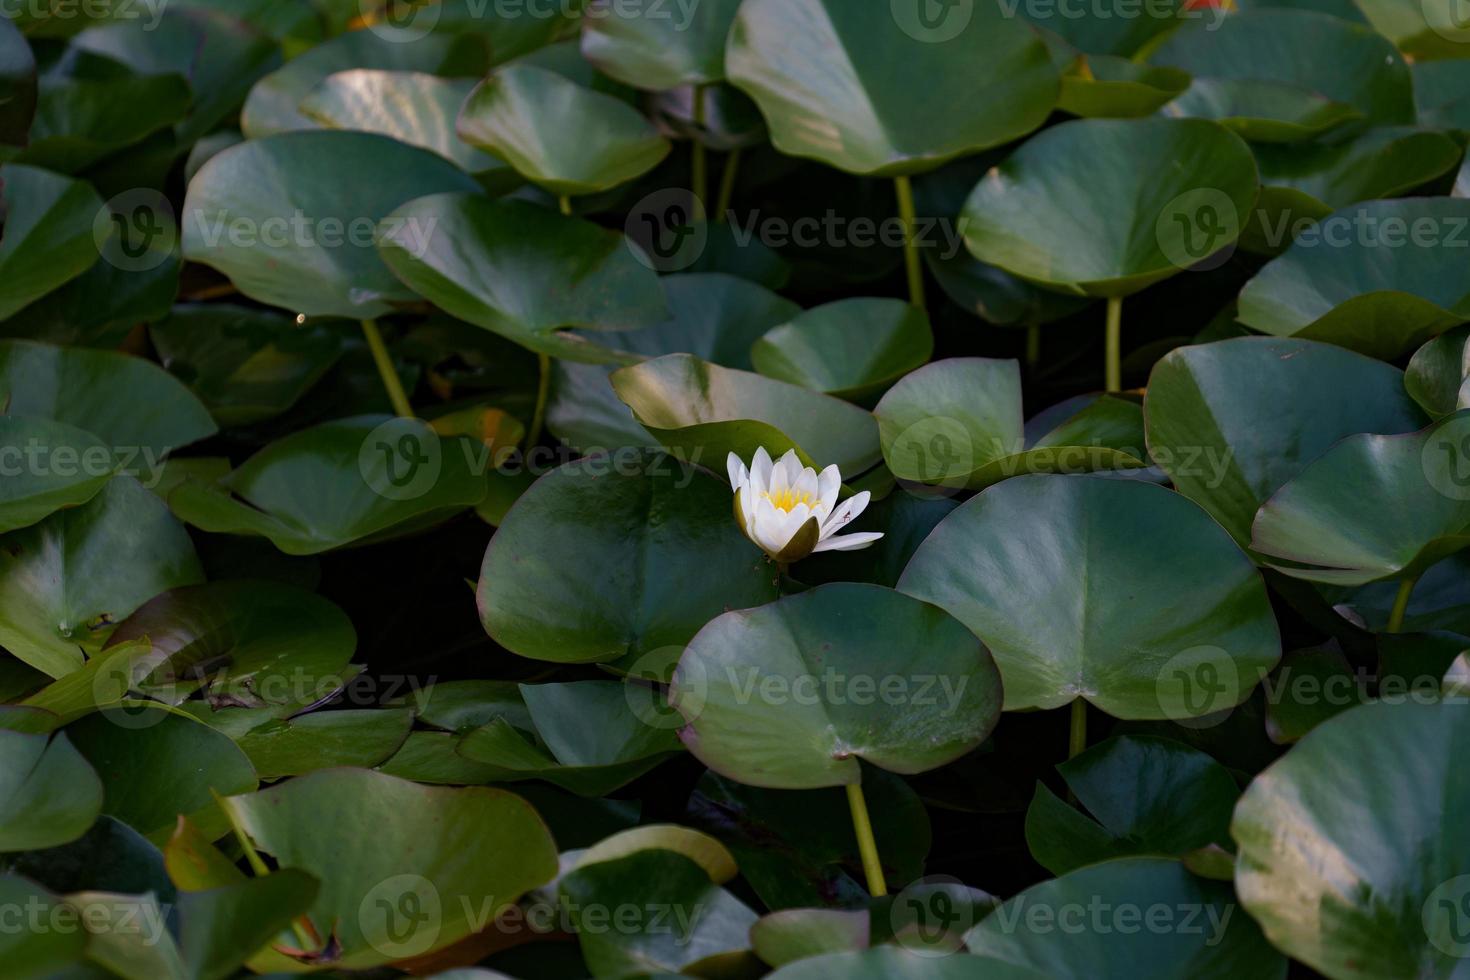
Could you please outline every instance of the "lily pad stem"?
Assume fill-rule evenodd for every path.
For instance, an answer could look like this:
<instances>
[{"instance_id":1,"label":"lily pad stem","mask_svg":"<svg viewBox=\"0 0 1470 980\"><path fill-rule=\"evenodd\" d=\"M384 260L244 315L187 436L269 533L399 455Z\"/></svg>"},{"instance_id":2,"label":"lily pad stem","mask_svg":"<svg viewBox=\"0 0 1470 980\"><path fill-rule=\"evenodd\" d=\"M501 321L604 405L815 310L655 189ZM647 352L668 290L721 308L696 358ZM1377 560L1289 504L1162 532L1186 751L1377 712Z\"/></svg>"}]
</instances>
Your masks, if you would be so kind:
<instances>
[{"instance_id":1,"label":"lily pad stem","mask_svg":"<svg viewBox=\"0 0 1470 980\"><path fill-rule=\"evenodd\" d=\"M414 418L414 412L393 364L376 322L372 319L363 319L362 330L372 356L395 413L401 417Z\"/></svg>"},{"instance_id":2,"label":"lily pad stem","mask_svg":"<svg viewBox=\"0 0 1470 980\"><path fill-rule=\"evenodd\" d=\"M1025 359L1028 370L1034 371L1040 363L1041 355L1041 331L1039 323L1032 320L1027 326Z\"/></svg>"},{"instance_id":3,"label":"lily pad stem","mask_svg":"<svg viewBox=\"0 0 1470 980\"><path fill-rule=\"evenodd\" d=\"M538 354L539 376L536 400L530 427L527 434L526 447L528 451L537 445L542 431L548 397L551 371L551 360L548 354Z\"/></svg>"},{"instance_id":4,"label":"lily pad stem","mask_svg":"<svg viewBox=\"0 0 1470 980\"><path fill-rule=\"evenodd\" d=\"M1399 587L1386 629L1387 633L1393 634L1401 631L1412 593L1417 581L1417 577L1407 577L1400 581Z\"/></svg>"},{"instance_id":5,"label":"lily pad stem","mask_svg":"<svg viewBox=\"0 0 1470 980\"><path fill-rule=\"evenodd\" d=\"M860 782L846 785L847 796L852 814L853 824L869 892L874 897L881 897L888 893L863 791Z\"/></svg>"},{"instance_id":6,"label":"lily pad stem","mask_svg":"<svg viewBox=\"0 0 1470 980\"><path fill-rule=\"evenodd\" d=\"M693 89L693 106L692 119L696 131L692 140L691 177L694 194L702 206L708 206L708 195L707 158L705 145L702 140L706 119L705 103L706 85L695 85Z\"/></svg>"},{"instance_id":7,"label":"lily pad stem","mask_svg":"<svg viewBox=\"0 0 1470 980\"><path fill-rule=\"evenodd\" d=\"M568 216L573 215L571 200L568 195L560 195L558 201L561 214Z\"/></svg>"},{"instance_id":8,"label":"lily pad stem","mask_svg":"<svg viewBox=\"0 0 1470 980\"><path fill-rule=\"evenodd\" d=\"M1069 758L1074 758L1087 748L1087 701L1083 698L1079 697L1072 702L1070 719Z\"/></svg>"},{"instance_id":9,"label":"lily pad stem","mask_svg":"<svg viewBox=\"0 0 1470 980\"><path fill-rule=\"evenodd\" d=\"M917 219L909 176L896 176L894 180L900 216L904 229L904 246L906 271L911 305L922 311L926 309L922 269L916 238L917 234Z\"/></svg>"},{"instance_id":10,"label":"lily pad stem","mask_svg":"<svg viewBox=\"0 0 1470 980\"><path fill-rule=\"evenodd\" d=\"M726 221L731 205L742 152L740 148L736 148L728 154L722 174L719 196L715 212L712 217L713 223L722 224Z\"/></svg>"},{"instance_id":11,"label":"lily pad stem","mask_svg":"<svg viewBox=\"0 0 1470 980\"><path fill-rule=\"evenodd\" d=\"M264 877L271 872L249 839L244 829L237 820L235 815L218 792L211 787L210 791L218 808L224 816L238 842L255 877ZM322 946L314 924L304 915L291 920L291 928L303 952L315 952Z\"/></svg>"},{"instance_id":12,"label":"lily pad stem","mask_svg":"<svg viewBox=\"0 0 1470 980\"><path fill-rule=\"evenodd\" d=\"M1105 351L1106 392L1121 392L1121 341L1122 297L1108 297L1107 304Z\"/></svg>"}]
</instances>

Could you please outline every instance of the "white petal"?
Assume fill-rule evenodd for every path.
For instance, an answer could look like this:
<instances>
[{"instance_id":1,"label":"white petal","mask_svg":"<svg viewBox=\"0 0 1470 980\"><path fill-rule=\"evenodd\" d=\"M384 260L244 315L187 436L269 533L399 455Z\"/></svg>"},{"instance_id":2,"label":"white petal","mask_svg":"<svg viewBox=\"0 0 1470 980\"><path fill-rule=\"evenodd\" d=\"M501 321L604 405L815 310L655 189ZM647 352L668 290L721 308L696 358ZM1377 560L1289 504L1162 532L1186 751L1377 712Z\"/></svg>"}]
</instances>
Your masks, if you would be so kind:
<instances>
[{"instance_id":1,"label":"white petal","mask_svg":"<svg viewBox=\"0 0 1470 980\"><path fill-rule=\"evenodd\" d=\"M820 509L823 515L831 515L836 504L841 482L839 469L835 464L825 467L818 476L818 495Z\"/></svg>"},{"instance_id":2,"label":"white petal","mask_svg":"<svg viewBox=\"0 0 1470 980\"><path fill-rule=\"evenodd\" d=\"M871 495L870 491L862 491L841 504L833 515L827 521L822 529L822 536L826 537L841 529L862 513L870 501Z\"/></svg>"},{"instance_id":3,"label":"white petal","mask_svg":"<svg viewBox=\"0 0 1470 980\"><path fill-rule=\"evenodd\" d=\"M779 488L793 487L803 467L793 448L787 451L776 464L775 471L779 476Z\"/></svg>"},{"instance_id":4,"label":"white petal","mask_svg":"<svg viewBox=\"0 0 1470 980\"><path fill-rule=\"evenodd\" d=\"M794 488L798 496L804 495L815 504L818 494L818 481L816 472L809 467L803 469L795 481Z\"/></svg>"},{"instance_id":5,"label":"white petal","mask_svg":"<svg viewBox=\"0 0 1470 980\"><path fill-rule=\"evenodd\" d=\"M739 490L749 482L749 471L741 459L734 452L730 452L727 457L727 470L732 490Z\"/></svg>"},{"instance_id":6,"label":"white petal","mask_svg":"<svg viewBox=\"0 0 1470 980\"><path fill-rule=\"evenodd\" d=\"M764 447L759 447L754 454L750 469L750 480L752 489L758 495L768 490L772 466L771 458Z\"/></svg>"},{"instance_id":7,"label":"white petal","mask_svg":"<svg viewBox=\"0 0 1470 980\"><path fill-rule=\"evenodd\" d=\"M819 542L813 550L813 553L827 551L849 551L861 549L881 538L884 534L877 532L858 532L850 534L829 537Z\"/></svg>"}]
</instances>

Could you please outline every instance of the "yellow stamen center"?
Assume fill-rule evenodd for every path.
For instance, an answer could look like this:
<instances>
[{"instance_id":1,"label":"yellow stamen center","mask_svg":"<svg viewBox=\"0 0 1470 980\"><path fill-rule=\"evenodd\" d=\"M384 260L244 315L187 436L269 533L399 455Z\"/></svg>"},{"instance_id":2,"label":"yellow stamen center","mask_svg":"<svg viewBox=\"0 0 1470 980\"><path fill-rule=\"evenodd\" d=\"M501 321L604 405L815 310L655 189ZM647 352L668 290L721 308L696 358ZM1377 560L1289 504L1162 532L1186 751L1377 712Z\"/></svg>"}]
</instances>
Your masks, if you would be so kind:
<instances>
[{"instance_id":1,"label":"yellow stamen center","mask_svg":"<svg viewBox=\"0 0 1470 980\"><path fill-rule=\"evenodd\" d=\"M810 509L814 509L817 503L816 499L811 493L804 491L798 491L790 486L774 493L763 491L762 496L772 503L774 507L784 512L791 512L798 504L805 504Z\"/></svg>"}]
</instances>

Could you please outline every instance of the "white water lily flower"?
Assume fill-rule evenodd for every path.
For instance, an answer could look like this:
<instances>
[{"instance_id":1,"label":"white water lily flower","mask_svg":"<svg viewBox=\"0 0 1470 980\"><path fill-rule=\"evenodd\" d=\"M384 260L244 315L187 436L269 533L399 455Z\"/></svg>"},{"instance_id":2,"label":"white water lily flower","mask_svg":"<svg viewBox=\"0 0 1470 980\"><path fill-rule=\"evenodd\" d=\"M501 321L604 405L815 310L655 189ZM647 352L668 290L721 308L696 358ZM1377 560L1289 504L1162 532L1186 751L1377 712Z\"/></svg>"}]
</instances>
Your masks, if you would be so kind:
<instances>
[{"instance_id":1,"label":"white water lily flower","mask_svg":"<svg viewBox=\"0 0 1470 980\"><path fill-rule=\"evenodd\" d=\"M882 533L864 532L841 535L836 533L859 515L870 501L870 493L864 490L839 504L837 497L842 482L837 465L829 465L819 473L801 463L793 449L774 463L765 448L757 449L749 469L733 451L727 458L728 475L735 494L734 514L743 532L775 561L785 564L821 551L848 551L863 548L882 537Z\"/></svg>"}]
</instances>

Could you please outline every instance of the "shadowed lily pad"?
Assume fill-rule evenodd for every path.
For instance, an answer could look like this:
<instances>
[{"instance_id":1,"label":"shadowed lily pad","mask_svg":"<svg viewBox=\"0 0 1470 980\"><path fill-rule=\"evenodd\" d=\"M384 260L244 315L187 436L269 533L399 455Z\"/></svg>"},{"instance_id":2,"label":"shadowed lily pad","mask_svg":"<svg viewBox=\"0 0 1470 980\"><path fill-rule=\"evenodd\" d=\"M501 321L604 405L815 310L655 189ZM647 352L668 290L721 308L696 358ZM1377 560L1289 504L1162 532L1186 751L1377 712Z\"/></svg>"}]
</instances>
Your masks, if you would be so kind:
<instances>
[{"instance_id":1,"label":"shadowed lily pad","mask_svg":"<svg viewBox=\"0 0 1470 980\"><path fill-rule=\"evenodd\" d=\"M62 733L48 739L47 735L0 731L0 828L0 852L26 851L66 844L82 836L100 814L103 800L103 786L93 769Z\"/></svg>"},{"instance_id":2,"label":"shadowed lily pad","mask_svg":"<svg viewBox=\"0 0 1470 980\"><path fill-rule=\"evenodd\" d=\"M8 317L90 268L101 257L94 236L94 221L104 204L89 184L34 167L9 164L0 169L0 212L6 216L4 239L0 243L0 321Z\"/></svg>"},{"instance_id":3,"label":"shadowed lily pad","mask_svg":"<svg viewBox=\"0 0 1470 980\"><path fill-rule=\"evenodd\" d=\"M617 0L593 0L584 11L580 53L601 72L623 83L647 90L660 91L688 85L705 85L723 80L726 39L742 0L704 0L678 13L646 5L620 9Z\"/></svg>"},{"instance_id":4,"label":"shadowed lily pad","mask_svg":"<svg viewBox=\"0 0 1470 980\"><path fill-rule=\"evenodd\" d=\"M933 349L933 339L927 316L908 303L898 299L852 298L818 306L767 332L753 346L749 356L756 370L763 375L845 398L859 400L876 394L927 361Z\"/></svg>"},{"instance_id":5,"label":"shadowed lily pad","mask_svg":"<svg viewBox=\"0 0 1470 980\"><path fill-rule=\"evenodd\" d=\"M1470 325L1450 330L1428 342L1413 355L1405 375L1405 387L1409 394L1431 417L1439 418L1470 406Z\"/></svg>"},{"instance_id":6,"label":"shadowed lily pad","mask_svg":"<svg viewBox=\"0 0 1470 980\"><path fill-rule=\"evenodd\" d=\"M20 461L28 451L34 453L31 466L11 464L0 484L0 534L36 523L56 511L88 502L111 479L116 463L112 452L93 435L73 426L47 419L4 414L0 419L0 454Z\"/></svg>"}]
</instances>

